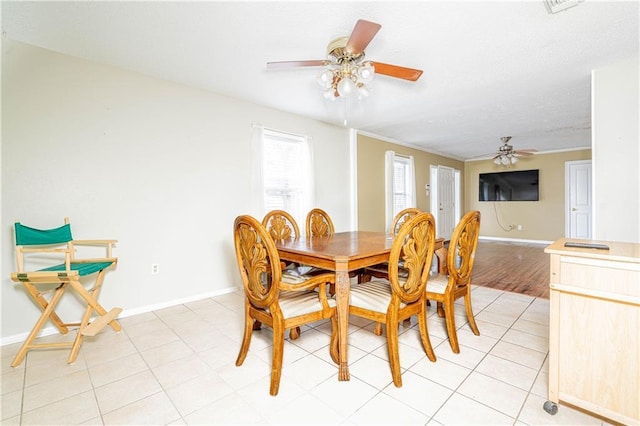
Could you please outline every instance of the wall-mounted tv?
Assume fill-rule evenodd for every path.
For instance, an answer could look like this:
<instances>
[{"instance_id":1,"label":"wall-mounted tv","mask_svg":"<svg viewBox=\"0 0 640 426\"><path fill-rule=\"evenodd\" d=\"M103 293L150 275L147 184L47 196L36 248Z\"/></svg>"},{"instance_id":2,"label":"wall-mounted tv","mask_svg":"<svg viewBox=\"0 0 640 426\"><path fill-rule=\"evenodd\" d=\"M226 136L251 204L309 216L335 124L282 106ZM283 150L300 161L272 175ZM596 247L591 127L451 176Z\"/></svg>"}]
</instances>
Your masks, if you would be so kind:
<instances>
[{"instance_id":1,"label":"wall-mounted tv","mask_svg":"<svg viewBox=\"0 0 640 426\"><path fill-rule=\"evenodd\" d=\"M512 171L488 173L481 173L479 176L479 201L539 201L539 170Z\"/></svg>"}]
</instances>

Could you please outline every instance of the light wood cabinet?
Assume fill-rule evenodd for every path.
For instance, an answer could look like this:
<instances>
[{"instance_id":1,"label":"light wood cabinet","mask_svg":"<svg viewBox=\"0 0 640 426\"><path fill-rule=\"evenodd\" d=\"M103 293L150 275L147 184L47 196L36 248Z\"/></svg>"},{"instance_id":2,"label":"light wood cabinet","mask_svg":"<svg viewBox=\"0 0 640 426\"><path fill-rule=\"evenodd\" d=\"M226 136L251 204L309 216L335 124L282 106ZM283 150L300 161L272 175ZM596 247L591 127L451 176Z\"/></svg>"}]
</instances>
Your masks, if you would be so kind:
<instances>
[{"instance_id":1,"label":"light wood cabinet","mask_svg":"<svg viewBox=\"0 0 640 426\"><path fill-rule=\"evenodd\" d=\"M560 239L546 248L545 252L550 254L550 322L549 365L549 399L544 408L553 415L557 410L557 403L563 402L615 421L626 424L639 424L640 417L640 244L614 242ZM598 243L609 246L609 250L564 247L566 241Z\"/></svg>"}]
</instances>

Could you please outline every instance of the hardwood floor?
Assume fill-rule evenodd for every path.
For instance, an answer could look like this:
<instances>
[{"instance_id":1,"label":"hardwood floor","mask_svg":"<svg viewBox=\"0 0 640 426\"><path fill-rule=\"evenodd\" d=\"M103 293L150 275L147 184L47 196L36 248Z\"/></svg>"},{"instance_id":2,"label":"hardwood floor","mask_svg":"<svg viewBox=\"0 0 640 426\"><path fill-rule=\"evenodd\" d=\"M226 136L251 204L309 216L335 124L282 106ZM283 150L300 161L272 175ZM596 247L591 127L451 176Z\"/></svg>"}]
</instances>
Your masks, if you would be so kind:
<instances>
[{"instance_id":1,"label":"hardwood floor","mask_svg":"<svg viewBox=\"0 0 640 426\"><path fill-rule=\"evenodd\" d=\"M544 248L549 244L516 243L481 240L478 243L472 277L472 284L549 299L549 282L550 258L548 254L544 253Z\"/></svg>"}]
</instances>

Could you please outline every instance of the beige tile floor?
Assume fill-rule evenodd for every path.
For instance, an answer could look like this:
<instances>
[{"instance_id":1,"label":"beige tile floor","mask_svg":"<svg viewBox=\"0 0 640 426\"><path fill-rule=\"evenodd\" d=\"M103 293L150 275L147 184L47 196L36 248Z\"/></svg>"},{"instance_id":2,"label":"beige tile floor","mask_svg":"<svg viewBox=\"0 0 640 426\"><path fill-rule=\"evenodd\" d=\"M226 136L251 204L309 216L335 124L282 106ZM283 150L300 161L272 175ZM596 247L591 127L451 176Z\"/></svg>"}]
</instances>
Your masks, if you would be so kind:
<instances>
[{"instance_id":1,"label":"beige tile floor","mask_svg":"<svg viewBox=\"0 0 640 426\"><path fill-rule=\"evenodd\" d=\"M1 425L20 425L261 424L367 425L371 424L418 425L506 424L513 425L540 425L555 424L598 425L606 422L561 405L555 417L541 409L547 394L548 364L548 300L478 287L473 289L474 310L481 335L473 336L463 315L456 315L461 354L451 352L443 320L429 307L429 331L438 361L430 363L422 349L415 319L409 327L400 327L400 358L403 371L403 387L396 389L391 380L385 337L373 335L373 323L352 318L349 329L350 382L337 381L337 368L328 354L330 323L321 321L303 330L299 340L285 342L283 373L278 397L269 396L271 329L254 332L248 356L241 367L234 366L242 334L242 292L237 292L121 319L123 331L117 334L110 329L86 340L75 365L66 364L67 350L33 350L17 369L9 366L19 344L1 347ZM464 313L463 305L457 305L457 312ZM61 339L59 335L42 339Z\"/></svg>"}]
</instances>

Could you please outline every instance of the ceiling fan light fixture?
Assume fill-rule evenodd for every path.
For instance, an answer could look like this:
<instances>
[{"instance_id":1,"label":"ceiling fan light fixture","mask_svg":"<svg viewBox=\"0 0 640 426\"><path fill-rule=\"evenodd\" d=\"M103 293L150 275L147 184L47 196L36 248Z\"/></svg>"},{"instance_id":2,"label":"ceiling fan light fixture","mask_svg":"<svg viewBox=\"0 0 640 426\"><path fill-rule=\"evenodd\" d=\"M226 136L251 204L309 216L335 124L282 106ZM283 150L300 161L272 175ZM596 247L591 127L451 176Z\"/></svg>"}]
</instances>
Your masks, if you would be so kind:
<instances>
[{"instance_id":1,"label":"ceiling fan light fixture","mask_svg":"<svg viewBox=\"0 0 640 426\"><path fill-rule=\"evenodd\" d=\"M349 77L341 78L337 85L337 91L340 96L345 97L349 97L356 93L357 89L356 83Z\"/></svg>"},{"instance_id":2,"label":"ceiling fan light fixture","mask_svg":"<svg viewBox=\"0 0 640 426\"><path fill-rule=\"evenodd\" d=\"M358 91L358 95L359 99L367 98L369 96L370 92L369 88L363 84L362 83L358 83L357 85Z\"/></svg>"},{"instance_id":3,"label":"ceiling fan light fixture","mask_svg":"<svg viewBox=\"0 0 640 426\"><path fill-rule=\"evenodd\" d=\"M316 80L325 91L324 95L326 99L334 100L338 97L345 97L357 94L359 100L365 98L371 93L366 86L373 80L376 73L415 82L422 74L422 70L409 68L396 65L365 60L365 50L373 38L380 29L381 25L370 21L359 19L349 36L338 37L331 41L327 47L327 59L267 62L267 69L279 69L291 67L324 67L324 71L317 75ZM331 88L333 92L325 92Z\"/></svg>"},{"instance_id":4,"label":"ceiling fan light fixture","mask_svg":"<svg viewBox=\"0 0 640 426\"><path fill-rule=\"evenodd\" d=\"M318 84L325 89L327 89L331 87L333 82L334 76L331 70L325 70L325 71L318 75L317 80Z\"/></svg>"},{"instance_id":5,"label":"ceiling fan light fixture","mask_svg":"<svg viewBox=\"0 0 640 426\"><path fill-rule=\"evenodd\" d=\"M375 71L373 64L369 61L365 61L359 66L357 70L358 81L363 84L369 84L373 79Z\"/></svg>"}]
</instances>

